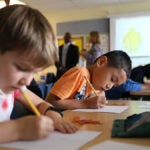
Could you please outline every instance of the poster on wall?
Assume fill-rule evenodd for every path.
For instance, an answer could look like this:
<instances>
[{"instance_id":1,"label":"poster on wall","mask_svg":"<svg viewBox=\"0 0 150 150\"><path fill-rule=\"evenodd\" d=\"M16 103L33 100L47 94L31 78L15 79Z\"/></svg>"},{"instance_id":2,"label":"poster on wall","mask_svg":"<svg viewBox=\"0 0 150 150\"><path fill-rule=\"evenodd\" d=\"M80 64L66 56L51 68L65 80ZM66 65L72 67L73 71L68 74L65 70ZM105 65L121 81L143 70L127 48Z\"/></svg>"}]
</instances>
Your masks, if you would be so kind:
<instances>
[{"instance_id":1,"label":"poster on wall","mask_svg":"<svg viewBox=\"0 0 150 150\"><path fill-rule=\"evenodd\" d=\"M150 28L150 16L148 20L148 17L134 17L136 18L132 18L122 19L118 20L116 25L117 25L118 28L122 29L122 34L121 32L116 34L116 39L121 39L118 42L118 47L122 47L127 51L130 56L145 56L149 55L150 56L149 50L150 50L149 38L150 30L146 30ZM120 41L122 38L122 42ZM128 22L128 23L125 22L129 21ZM121 23L122 25L122 26L120 25ZM120 42L120 46L119 44ZM119 29L118 30L119 32Z\"/></svg>"},{"instance_id":2,"label":"poster on wall","mask_svg":"<svg viewBox=\"0 0 150 150\"><path fill-rule=\"evenodd\" d=\"M149 31L150 23L150 13L140 12L142 13L132 14L127 14L123 15L113 16L110 18L110 46L111 50L117 49L121 49L128 53L132 60L133 67L137 67L136 66L148 64L150 61L150 46L149 41L150 29Z\"/></svg>"},{"instance_id":3,"label":"poster on wall","mask_svg":"<svg viewBox=\"0 0 150 150\"><path fill-rule=\"evenodd\" d=\"M119 49L123 49L124 50L132 57L137 57L150 56L149 50L150 50L149 38L150 32L149 28L150 26L150 14L131 14L133 15L116 17L111 18L110 24L111 38L111 48Z\"/></svg>"}]
</instances>

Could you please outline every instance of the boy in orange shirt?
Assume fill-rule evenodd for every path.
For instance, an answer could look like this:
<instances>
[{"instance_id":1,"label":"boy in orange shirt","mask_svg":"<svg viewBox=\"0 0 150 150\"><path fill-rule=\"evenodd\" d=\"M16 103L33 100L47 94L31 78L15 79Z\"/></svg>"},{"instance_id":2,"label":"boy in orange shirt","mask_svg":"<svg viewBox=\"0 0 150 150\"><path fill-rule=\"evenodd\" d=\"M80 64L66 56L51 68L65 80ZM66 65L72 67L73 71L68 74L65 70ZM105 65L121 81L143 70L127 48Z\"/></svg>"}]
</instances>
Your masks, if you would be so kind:
<instances>
[{"instance_id":1,"label":"boy in orange shirt","mask_svg":"<svg viewBox=\"0 0 150 150\"><path fill-rule=\"evenodd\" d=\"M46 101L51 103L52 104L56 107L62 109L74 109L95 108L99 108L103 107L103 105L107 104L107 101L104 95L105 91L112 88L113 86L117 86L123 83L127 80L130 75L131 71L131 62L130 58L125 52L116 50L117 51L112 51L107 53L103 55L98 58L97 59L93 65L87 67L80 67L78 66L73 68L68 71L55 83L53 87L50 91L46 99ZM95 89L95 90L99 91L99 95L94 95L91 88L88 83L85 79L84 76L88 78Z\"/></svg>"}]
</instances>

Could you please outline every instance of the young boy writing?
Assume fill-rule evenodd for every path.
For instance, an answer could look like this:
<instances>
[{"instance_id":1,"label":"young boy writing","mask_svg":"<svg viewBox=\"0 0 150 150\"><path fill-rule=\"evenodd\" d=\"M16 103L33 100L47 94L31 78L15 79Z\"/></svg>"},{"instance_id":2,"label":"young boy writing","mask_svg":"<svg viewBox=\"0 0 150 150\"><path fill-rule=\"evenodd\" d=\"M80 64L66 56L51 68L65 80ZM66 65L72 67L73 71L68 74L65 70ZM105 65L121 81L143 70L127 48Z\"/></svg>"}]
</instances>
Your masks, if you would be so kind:
<instances>
[{"instance_id":1,"label":"young boy writing","mask_svg":"<svg viewBox=\"0 0 150 150\"><path fill-rule=\"evenodd\" d=\"M50 102L51 103L56 107L62 109L92 108L99 108L104 106L107 102L105 97L104 94L105 91L113 87L113 86L117 86L121 84L127 80L130 75L131 69L131 61L129 57L125 52L121 51L112 51L103 55L98 58L97 59L94 64L86 68L84 67L75 67L66 72L54 85L52 89L50 91L46 99L46 101ZM92 89L89 85L89 83L85 80L84 75L88 78L95 89L96 90L101 94L92 96L91 97Z\"/></svg>"},{"instance_id":2,"label":"young boy writing","mask_svg":"<svg viewBox=\"0 0 150 150\"><path fill-rule=\"evenodd\" d=\"M76 131L76 128L70 123L66 122L62 119L60 114L53 109L51 104L47 103L34 94L28 90L26 92L33 102L37 109L40 113L40 116L29 116L14 120L10 120L10 115L13 108L14 102L14 98L18 100L31 110L30 106L25 99L18 89L20 89L24 86L29 85L33 77L33 74L41 70L45 67L54 64L57 59L57 51L55 43L56 40L51 26L44 16L37 10L24 5L12 5L0 9L0 143L5 142L19 140L34 140L46 137L55 129L64 133L72 133Z\"/></svg>"}]
</instances>

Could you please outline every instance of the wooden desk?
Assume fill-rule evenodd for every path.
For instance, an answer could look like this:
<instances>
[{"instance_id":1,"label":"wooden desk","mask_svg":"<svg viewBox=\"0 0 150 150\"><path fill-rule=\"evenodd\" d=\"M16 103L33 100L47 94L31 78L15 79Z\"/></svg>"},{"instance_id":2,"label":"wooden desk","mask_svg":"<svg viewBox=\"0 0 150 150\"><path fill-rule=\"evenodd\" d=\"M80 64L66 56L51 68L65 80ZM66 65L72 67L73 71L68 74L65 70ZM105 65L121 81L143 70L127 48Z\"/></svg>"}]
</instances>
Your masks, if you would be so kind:
<instances>
[{"instance_id":1,"label":"wooden desk","mask_svg":"<svg viewBox=\"0 0 150 150\"><path fill-rule=\"evenodd\" d=\"M125 103L130 106L129 107L129 108L122 113L118 114L112 113L104 113L84 112L80 112L68 110L64 112L64 119L68 121L70 121L73 117L77 117L79 116L83 118L88 119L96 120L102 122L102 124L94 125L87 124L85 125L79 126L79 129L81 130L85 130L98 131L103 133L101 134L94 139L88 142L79 149L80 150L86 150L90 147L108 140L113 141L133 144L145 146L150 146L150 138L113 138L111 137L111 133L113 122L116 119L127 119L125 118L136 113L137 114L142 112L149 111L149 109L142 109L138 106L145 102L143 101L125 101L124 99L123 103ZM123 102L119 100L117 101L109 101L109 104L114 103L121 103ZM15 150L11 148L4 148L0 147L0 150ZM55 149L54 147L51 149ZM61 149L63 150L63 148ZM43 148L44 150L44 147Z\"/></svg>"},{"instance_id":2,"label":"wooden desk","mask_svg":"<svg viewBox=\"0 0 150 150\"><path fill-rule=\"evenodd\" d=\"M146 96L150 96L150 90L142 90L144 91L131 92L130 91L130 95L133 95L140 96L138 95L142 96L140 95Z\"/></svg>"},{"instance_id":3,"label":"wooden desk","mask_svg":"<svg viewBox=\"0 0 150 150\"><path fill-rule=\"evenodd\" d=\"M80 150L84 150L94 145L102 142L107 140L116 141L133 144L141 145L150 146L150 138L113 138L111 137L111 133L113 122L116 119L126 119L126 117L127 117L136 113L138 113L137 114L142 112L149 111L148 109L140 109L138 106L145 102L144 101L140 102L141 101L122 101L125 102L129 105L129 108L127 110L120 114L106 113L95 113L77 112L69 110L64 112L64 118L69 121L70 121L71 118L78 116L85 118L100 121L104 124L96 125L85 125L79 126L80 128L80 130L85 130L100 131L103 133L91 141L86 144L82 146ZM109 101L109 103L113 103L116 101ZM118 102L117 100L116 102Z\"/></svg>"},{"instance_id":4,"label":"wooden desk","mask_svg":"<svg viewBox=\"0 0 150 150\"><path fill-rule=\"evenodd\" d=\"M130 92L130 95L131 99L136 100L145 100L150 101L150 90L142 90L144 91Z\"/></svg>"}]
</instances>

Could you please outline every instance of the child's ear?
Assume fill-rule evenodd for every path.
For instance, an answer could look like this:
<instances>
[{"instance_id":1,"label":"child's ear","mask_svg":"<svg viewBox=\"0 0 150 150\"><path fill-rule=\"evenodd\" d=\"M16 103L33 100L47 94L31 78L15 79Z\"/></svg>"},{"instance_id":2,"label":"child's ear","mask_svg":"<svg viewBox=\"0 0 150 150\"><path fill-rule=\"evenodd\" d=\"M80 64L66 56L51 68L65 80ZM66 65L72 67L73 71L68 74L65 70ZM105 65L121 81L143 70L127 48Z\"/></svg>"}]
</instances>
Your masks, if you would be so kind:
<instances>
[{"instance_id":1,"label":"child's ear","mask_svg":"<svg viewBox=\"0 0 150 150\"><path fill-rule=\"evenodd\" d=\"M108 61L107 57L105 56L101 56L97 61L96 63L98 67L101 66L107 65Z\"/></svg>"}]
</instances>

